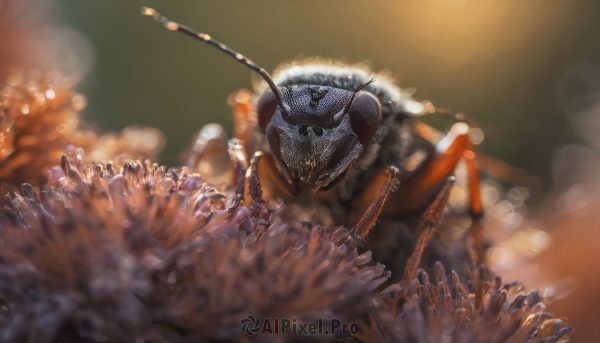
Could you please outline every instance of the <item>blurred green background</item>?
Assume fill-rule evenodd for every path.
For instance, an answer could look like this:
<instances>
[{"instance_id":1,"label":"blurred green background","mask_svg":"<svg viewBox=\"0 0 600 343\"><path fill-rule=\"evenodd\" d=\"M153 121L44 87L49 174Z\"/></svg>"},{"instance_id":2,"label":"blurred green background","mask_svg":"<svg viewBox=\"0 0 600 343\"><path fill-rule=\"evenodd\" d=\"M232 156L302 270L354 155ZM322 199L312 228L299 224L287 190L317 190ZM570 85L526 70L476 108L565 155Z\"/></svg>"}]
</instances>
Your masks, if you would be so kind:
<instances>
[{"instance_id":1,"label":"blurred green background","mask_svg":"<svg viewBox=\"0 0 600 343\"><path fill-rule=\"evenodd\" d=\"M462 111L480 124L487 136L481 150L549 180L552 153L562 144L581 141L565 113L573 92L585 92L590 84L578 76L564 81L568 69L584 62L600 62L600 5L597 1L493 0L410 0L380 1L364 0L292 1L108 0L97 1L59 0L59 8L55 13L58 20L79 30L88 38L95 50L95 64L78 89L90 98L84 116L88 121L96 122L104 129L119 130L128 125L141 124L159 128L167 135L168 141L160 162L170 165L177 163L178 153L189 144L192 135L206 123L217 122L231 129L231 112L226 102L227 96L238 88L251 87L251 72L219 52L183 35L167 31L149 18L140 15L141 6L153 7L169 18L206 33L244 54L268 70L300 56L320 56L344 59L351 62L370 61L374 69L388 69L394 73L403 87L417 87L416 100L430 100L438 106ZM437 122L441 128L449 126L450 122Z\"/></svg>"}]
</instances>

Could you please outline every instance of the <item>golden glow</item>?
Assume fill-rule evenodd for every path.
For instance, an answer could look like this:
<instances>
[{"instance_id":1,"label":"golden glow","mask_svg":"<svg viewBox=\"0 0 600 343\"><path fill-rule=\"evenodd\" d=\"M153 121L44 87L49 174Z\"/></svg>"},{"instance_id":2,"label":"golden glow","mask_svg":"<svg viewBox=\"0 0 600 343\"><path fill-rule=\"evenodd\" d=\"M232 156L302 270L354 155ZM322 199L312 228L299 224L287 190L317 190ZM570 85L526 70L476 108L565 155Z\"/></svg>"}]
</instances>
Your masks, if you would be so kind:
<instances>
[{"instance_id":1,"label":"golden glow","mask_svg":"<svg viewBox=\"0 0 600 343\"><path fill-rule=\"evenodd\" d=\"M484 138L484 134L482 130L478 128L471 128L469 132L469 138L471 142L472 143L476 145L477 145L483 142Z\"/></svg>"},{"instance_id":2,"label":"golden glow","mask_svg":"<svg viewBox=\"0 0 600 343\"><path fill-rule=\"evenodd\" d=\"M55 98L56 94L55 91L50 89L51 90L47 90L45 94L46 98L51 100Z\"/></svg>"},{"instance_id":3,"label":"golden glow","mask_svg":"<svg viewBox=\"0 0 600 343\"><path fill-rule=\"evenodd\" d=\"M173 31L178 30L179 26L177 23L173 22L169 22L165 24L165 27L169 30Z\"/></svg>"},{"instance_id":4,"label":"golden glow","mask_svg":"<svg viewBox=\"0 0 600 343\"><path fill-rule=\"evenodd\" d=\"M144 15L152 16L156 15L156 11L154 9L146 7L143 7L141 13Z\"/></svg>"},{"instance_id":5,"label":"golden glow","mask_svg":"<svg viewBox=\"0 0 600 343\"><path fill-rule=\"evenodd\" d=\"M82 95L78 95L80 94L73 96L72 100L71 101L71 105L75 111L80 111L86 107L87 103L87 102L86 98Z\"/></svg>"}]
</instances>

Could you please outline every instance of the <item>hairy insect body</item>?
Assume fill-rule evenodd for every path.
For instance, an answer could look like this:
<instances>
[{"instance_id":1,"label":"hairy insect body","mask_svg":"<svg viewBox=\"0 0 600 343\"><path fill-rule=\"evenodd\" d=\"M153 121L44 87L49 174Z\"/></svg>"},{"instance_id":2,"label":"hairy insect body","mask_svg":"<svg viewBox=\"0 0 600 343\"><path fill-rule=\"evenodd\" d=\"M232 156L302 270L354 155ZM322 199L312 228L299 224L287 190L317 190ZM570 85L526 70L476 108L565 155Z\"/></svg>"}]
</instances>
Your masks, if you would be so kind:
<instances>
[{"instance_id":1,"label":"hairy insect body","mask_svg":"<svg viewBox=\"0 0 600 343\"><path fill-rule=\"evenodd\" d=\"M417 241L422 213L445 183L446 177L453 174L455 163L446 171L441 167L429 168L438 174L432 186L421 191L411 193L412 185L422 183L423 176L419 173L430 173L425 166L435 162L437 145L417 133L415 117L426 110L425 106L414 100L393 83L387 75L374 73L362 65L346 65L335 61L315 60L306 62L299 61L279 67L274 73L275 84L286 92L288 88L302 88L312 95L312 100L307 95L301 107L310 111L311 107L322 106L321 111L315 111L311 119L310 113L295 125L289 124L276 114L269 125L288 125L288 135L281 134L281 142L269 142L269 126L263 135L260 126L256 128L259 149L284 162L275 164L282 175L291 174L287 182L293 182L294 177L303 181L296 189L292 189L293 196L285 197L285 204L297 203L313 208L318 204L326 207L334 224L355 227L360 223L367 208L381 193L381 187L385 179L380 177L390 166L398 169L396 184L400 184L400 188L386 204L365 241L362 249L372 250L376 259L392 268L394 278L399 280L403 273L406 262ZM350 116L345 116L338 126L321 124L324 132L317 134L314 129L320 123L331 123L331 118L320 118L323 112L337 113L346 98L338 104L326 104L335 108L325 112L323 101L328 101L327 95L343 90L352 93L367 83L360 92L367 92L377 99L381 112L378 126L371 138L360 145L360 150L346 150L343 157L354 162L349 166L341 161L343 175L334 186L323 192L313 190L310 181L326 161L330 161L337 147L341 145L340 140L352 135L357 129L350 124ZM421 252L424 259L440 260L460 271L465 271L473 265L466 248L450 251L438 240L433 238L428 247ZM255 86L256 100L267 89L263 83ZM263 177L261 181L265 187L270 187L271 178ZM451 155L460 156L463 151L450 151ZM464 246L464 242L456 242L455 246ZM366 119L361 125L370 126ZM339 174L333 174L331 178L337 178ZM381 183L375 182L379 176Z\"/></svg>"},{"instance_id":2,"label":"hairy insect body","mask_svg":"<svg viewBox=\"0 0 600 343\"><path fill-rule=\"evenodd\" d=\"M345 116L337 126L333 117L321 118L323 112L338 113L348 100L351 94L373 79L377 80L362 88L362 92L367 92L377 99L381 109L380 123L371 138L354 150L348 149L336 158L342 166L345 159L354 161L351 167L329 176L334 179L344 172L344 176L331 191L332 195L318 197L336 209L335 218L348 218L348 213L353 199L360 194L366 184L379 172L390 165L400 169L399 180L406 179L410 172L404 170L404 160L415 150L432 150L433 146L414 133L411 117L415 115L414 110L416 102L402 92L386 74L375 74L362 65L346 65L335 61L317 60L283 65L274 72L274 80L276 85L285 91L290 88L302 89L311 94L311 98L306 97L303 103L293 105L304 109L304 118L295 125L288 124L279 116L275 115L271 120L274 125L289 127L285 134L280 134L281 143L268 145L268 134L262 136L261 149L275 156L279 155L284 163L278 164L281 173L303 180L305 191L310 191L309 183L315 176L315 171L325 167L326 162L330 161L336 147L340 146L340 140L352 135L352 127L349 116ZM337 103L328 99L328 95L340 90L347 91ZM267 85L259 84L254 91L259 95L265 91ZM375 120L365 121L360 124L371 128L376 126ZM325 111L325 107L330 107L330 111ZM330 163L329 167L336 167Z\"/></svg>"},{"instance_id":3,"label":"hairy insect body","mask_svg":"<svg viewBox=\"0 0 600 343\"><path fill-rule=\"evenodd\" d=\"M472 214L479 217L481 209L477 174L468 136L469 126L464 123L456 124L442 142L436 146L419 135L411 118L434 110L432 106L411 100L411 91L402 91L384 74L374 74L368 68L358 65L353 66L334 61L310 60L284 65L274 72L274 77L249 59L207 35L172 21L150 8L144 8L141 12L160 22L169 30L182 32L221 51L259 74L264 81L256 87L255 101L250 105L248 96L240 103L243 126L254 122L253 135L243 135L230 141L228 147L234 178L233 199L227 212L234 214L242 204L254 206L256 214L271 221L267 206L278 198L278 190L289 195L287 202L318 200L330 209L335 223L353 227L352 232L357 241L366 241L380 216L383 228L376 231L378 237L405 232L395 218L412 211L427 208L419 225L402 237L379 240L375 237L373 250L380 261L391 259L390 266L404 266L408 251L413 250L408 269L412 274L419 265L432 232L448 200L455 179L449 177L463 157L470 165ZM221 136L206 132L198 136L205 142L192 148L193 155L188 160L188 166L193 168L208 154L210 142ZM480 265L481 254L477 251L474 264ZM264 198L263 187L270 191ZM392 193L398 180L401 185ZM236 132L244 132L236 126Z\"/></svg>"}]
</instances>

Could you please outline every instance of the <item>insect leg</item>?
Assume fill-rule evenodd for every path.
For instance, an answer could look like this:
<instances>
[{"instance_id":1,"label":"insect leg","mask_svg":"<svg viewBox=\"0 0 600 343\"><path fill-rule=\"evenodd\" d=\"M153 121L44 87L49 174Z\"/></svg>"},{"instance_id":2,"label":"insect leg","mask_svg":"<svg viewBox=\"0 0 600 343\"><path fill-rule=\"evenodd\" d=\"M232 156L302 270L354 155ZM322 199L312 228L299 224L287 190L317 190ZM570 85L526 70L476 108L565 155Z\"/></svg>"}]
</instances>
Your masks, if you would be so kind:
<instances>
[{"instance_id":1,"label":"insect leg","mask_svg":"<svg viewBox=\"0 0 600 343\"><path fill-rule=\"evenodd\" d=\"M476 154L470 150L472 146L468 138L469 126L465 123L456 123L450 131L436 146L436 154L422 166L415 176L405 183L405 188L401 188L393 196L403 197L407 203L418 203L418 199L427 199L431 190L436 188L443 178L452 173L461 158L465 161L469 178L470 212L472 219L472 225L466 238L468 245L468 251L475 271L484 262L485 252L483 229L481 218L483 214L480 186L480 181L476 163ZM417 245L421 244L422 235L420 236Z\"/></svg>"},{"instance_id":2,"label":"insect leg","mask_svg":"<svg viewBox=\"0 0 600 343\"><path fill-rule=\"evenodd\" d=\"M187 165L190 169L195 170L199 162L206 157L225 150L226 135L220 124L206 124L197 135L191 148L190 151L186 157L186 161Z\"/></svg>"},{"instance_id":3,"label":"insect leg","mask_svg":"<svg viewBox=\"0 0 600 343\"><path fill-rule=\"evenodd\" d=\"M416 244L414 249L406 264L401 284L405 290L407 286L414 276L420 264L426 246L435 229L442 214L449 197L451 189L455 182L455 178L451 176L446 179L446 183L433 202L427 209L423 215Z\"/></svg>"},{"instance_id":4,"label":"insect leg","mask_svg":"<svg viewBox=\"0 0 600 343\"><path fill-rule=\"evenodd\" d=\"M481 220L483 213L480 186L475 154L472 151L468 150L462 154L466 163L469 178L470 208L472 220L472 224L470 229L466 236L467 247L470 258L473 265L474 281L476 290L476 306L480 305L483 297L481 284L483 281L483 273L485 254L485 239L483 233L483 227Z\"/></svg>"},{"instance_id":5,"label":"insect leg","mask_svg":"<svg viewBox=\"0 0 600 343\"><path fill-rule=\"evenodd\" d=\"M398 216L425 207L430 199L446 178L453 173L459 160L463 157L463 152L470 149L471 145L468 135L469 126L465 123L456 123L450 130L447 135L439 140L432 154L425 159L417 168L412 176L400 184L397 191L390 195L390 200L384 206L382 213L389 216ZM352 204L352 208L360 212L369 206L385 179L383 170L374 177Z\"/></svg>"},{"instance_id":6,"label":"insect leg","mask_svg":"<svg viewBox=\"0 0 600 343\"><path fill-rule=\"evenodd\" d=\"M354 236L361 240L364 240L375 223L383 207L387 197L394 187L398 170L396 167L391 166L386 169L386 180L380 190L379 193L369 207L355 227L354 230Z\"/></svg>"},{"instance_id":7,"label":"insect leg","mask_svg":"<svg viewBox=\"0 0 600 343\"><path fill-rule=\"evenodd\" d=\"M246 156L242 145L240 140L234 138L229 141L228 151L234 171L235 185L235 196L234 200L232 204L228 210L229 213L234 213L244 199L244 193L246 172L247 168Z\"/></svg>"},{"instance_id":8,"label":"insect leg","mask_svg":"<svg viewBox=\"0 0 600 343\"><path fill-rule=\"evenodd\" d=\"M480 217L482 214L482 207L481 196L480 183L479 176L476 164L476 156L474 152L470 150L466 150L462 154L467 166L467 171L469 178L470 207L471 214L475 217Z\"/></svg>"},{"instance_id":9,"label":"insect leg","mask_svg":"<svg viewBox=\"0 0 600 343\"><path fill-rule=\"evenodd\" d=\"M289 184L277 169L275 162L268 154L264 154L260 151L260 157L254 155L253 160L256 159L256 164L249 167L253 170L246 175L247 182L250 186L249 193L256 204L255 197L258 193L263 200L262 205L266 204L265 198L270 199L285 198L294 194L295 187ZM240 89L231 94L228 99L228 103L232 108L233 112L234 132L234 137L242 141L246 152L258 151L261 148L260 143L256 136L256 131L252 129L256 124L257 119L254 105L251 100L252 96L252 91L245 89ZM252 188L252 182L256 182L261 189ZM259 177L266 182L262 185L259 182ZM257 167L260 163L260 171ZM255 191L260 190L260 194ZM263 191L265 195L263 199Z\"/></svg>"},{"instance_id":10,"label":"insect leg","mask_svg":"<svg viewBox=\"0 0 600 343\"><path fill-rule=\"evenodd\" d=\"M484 263L485 253L483 230L481 219L483 214L479 178L478 172L475 159L476 157L472 151L468 150L463 153L464 159L466 162L469 178L470 208L472 219L473 219L471 228L466 239L469 250L469 254L473 264L473 267L478 267Z\"/></svg>"},{"instance_id":11,"label":"insect leg","mask_svg":"<svg viewBox=\"0 0 600 343\"><path fill-rule=\"evenodd\" d=\"M258 173L258 165L263 155L262 151L257 151L253 156L250 163L250 167L246 174L246 178L248 182L249 186L249 194L254 203L260 206L264 206L265 202L262 196L262 190Z\"/></svg>"},{"instance_id":12,"label":"insect leg","mask_svg":"<svg viewBox=\"0 0 600 343\"><path fill-rule=\"evenodd\" d=\"M391 195L391 200L384 206L383 213L393 216L415 210L424 206L431 197L433 192L438 189L445 179L453 173L459 160L463 157L463 153L471 148L472 145L468 138L469 126L465 123L455 123L445 137L437 144L433 155L428 157L410 179L401 184L397 191Z\"/></svg>"},{"instance_id":13,"label":"insect leg","mask_svg":"<svg viewBox=\"0 0 600 343\"><path fill-rule=\"evenodd\" d=\"M228 104L232 107L233 113L233 125L234 137L243 140L248 152L248 144L251 143L255 135L251 127L256 125L256 115L254 106L251 101L252 97L252 92L247 89L239 89L230 95L227 100Z\"/></svg>"}]
</instances>

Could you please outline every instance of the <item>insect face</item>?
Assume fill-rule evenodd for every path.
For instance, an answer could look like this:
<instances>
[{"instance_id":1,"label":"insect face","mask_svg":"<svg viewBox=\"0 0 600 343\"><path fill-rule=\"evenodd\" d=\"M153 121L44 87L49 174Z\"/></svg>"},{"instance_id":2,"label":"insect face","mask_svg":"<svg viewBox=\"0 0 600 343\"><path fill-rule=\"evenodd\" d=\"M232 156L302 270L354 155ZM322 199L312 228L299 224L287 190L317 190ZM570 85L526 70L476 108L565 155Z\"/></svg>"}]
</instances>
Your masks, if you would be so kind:
<instances>
[{"instance_id":1,"label":"insect face","mask_svg":"<svg viewBox=\"0 0 600 343\"><path fill-rule=\"evenodd\" d=\"M307 184L318 191L326 191L340 181L362 153L364 144L370 140L376 132L381 120L381 112L380 105L376 97L369 93L360 91L356 92L338 88L312 85L294 85L282 88L282 104L280 104L271 90L266 90L257 103L257 109L259 125L265 131L270 148L282 170L292 182Z\"/></svg>"},{"instance_id":2,"label":"insect face","mask_svg":"<svg viewBox=\"0 0 600 343\"><path fill-rule=\"evenodd\" d=\"M178 31L209 44L230 56L259 74L269 86L257 103L258 124L266 134L267 141L280 169L293 193L299 183L306 184L318 191L328 190L340 181L360 156L364 146L375 134L381 122L382 114L380 103L375 95L361 90L375 80L368 81L351 89L303 83L290 84L280 88L265 70L241 54L233 50L206 34L198 32L186 26L173 22L151 8L142 8L142 14L150 16L162 24L169 30ZM237 193L236 205L243 199L243 194Z\"/></svg>"}]
</instances>

